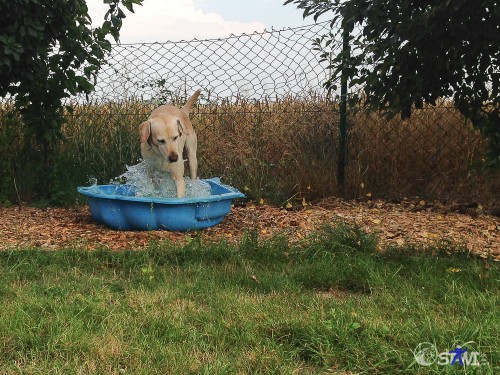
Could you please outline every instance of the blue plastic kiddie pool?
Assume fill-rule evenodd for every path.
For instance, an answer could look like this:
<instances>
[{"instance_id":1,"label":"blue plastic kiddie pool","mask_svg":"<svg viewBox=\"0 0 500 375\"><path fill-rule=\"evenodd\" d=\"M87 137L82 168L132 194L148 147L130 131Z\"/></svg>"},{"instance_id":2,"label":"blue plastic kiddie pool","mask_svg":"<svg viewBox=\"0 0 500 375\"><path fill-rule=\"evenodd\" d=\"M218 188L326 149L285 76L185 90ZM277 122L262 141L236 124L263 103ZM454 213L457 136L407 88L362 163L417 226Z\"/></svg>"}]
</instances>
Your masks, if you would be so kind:
<instances>
[{"instance_id":1,"label":"blue plastic kiddie pool","mask_svg":"<svg viewBox=\"0 0 500 375\"><path fill-rule=\"evenodd\" d=\"M173 198L161 198L136 196L136 188L132 185L97 185L86 187L79 187L78 191L86 196L92 216L96 222L104 224L111 228L119 230L155 230L162 229L174 231L185 231L203 229L219 224L230 211L232 198L244 198L244 194L232 187L222 184L219 178L201 180L210 185L212 195L205 197Z\"/></svg>"}]
</instances>

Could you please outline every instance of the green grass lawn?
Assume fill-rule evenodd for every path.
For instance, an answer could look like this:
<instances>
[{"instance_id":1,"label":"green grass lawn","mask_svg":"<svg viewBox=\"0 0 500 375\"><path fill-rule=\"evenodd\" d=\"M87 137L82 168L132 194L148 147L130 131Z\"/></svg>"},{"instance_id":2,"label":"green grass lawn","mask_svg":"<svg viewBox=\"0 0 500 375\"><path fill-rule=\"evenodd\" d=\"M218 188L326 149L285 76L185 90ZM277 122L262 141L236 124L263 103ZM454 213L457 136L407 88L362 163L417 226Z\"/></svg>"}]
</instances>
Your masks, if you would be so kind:
<instances>
[{"instance_id":1,"label":"green grass lawn","mask_svg":"<svg viewBox=\"0 0 500 375\"><path fill-rule=\"evenodd\" d=\"M67 249L52 252L35 249L16 249L0 253L0 373L45 374L95 374L274 373L354 373L377 374L412 373L500 373L500 296L499 289L500 267L493 263L468 257L463 253L447 255L452 246L422 251L415 249L394 249L383 254L376 253L376 240L353 227L326 228L300 244L290 245L284 236L261 242L252 231L239 243L203 243L197 237L185 245L169 243L152 243L147 250L120 252L102 251L90 252ZM441 353L460 345L482 354L488 363L478 367L443 366L436 364L427 367L416 364L412 351L422 342L434 343Z\"/></svg>"}]
</instances>

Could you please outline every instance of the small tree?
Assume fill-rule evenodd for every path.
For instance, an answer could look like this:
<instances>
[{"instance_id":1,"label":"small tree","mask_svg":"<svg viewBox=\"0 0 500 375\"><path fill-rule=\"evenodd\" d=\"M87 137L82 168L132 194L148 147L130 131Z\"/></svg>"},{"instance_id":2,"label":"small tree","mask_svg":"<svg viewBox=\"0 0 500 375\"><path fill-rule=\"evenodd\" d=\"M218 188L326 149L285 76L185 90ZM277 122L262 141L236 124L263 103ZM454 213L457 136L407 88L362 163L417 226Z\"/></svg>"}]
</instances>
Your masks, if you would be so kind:
<instances>
[{"instance_id":1,"label":"small tree","mask_svg":"<svg viewBox=\"0 0 500 375\"><path fill-rule=\"evenodd\" d=\"M304 17L313 16L315 20L326 12L333 16L332 27L340 17L343 30L356 31L350 38L351 52L348 57L340 54L331 59L332 78L325 84L328 89L335 89L334 82L339 78L343 65L352 86L359 85L363 87L363 102L374 109L392 112L400 112L403 118L410 117L412 107L421 108L424 103L435 105L438 98L452 98L457 109L470 120L489 139L491 161L500 164L500 6L497 0L393 0L286 0L285 5L291 3L304 10ZM335 37L334 32L315 41L316 46L321 50L323 59L329 62L330 54L327 48ZM354 95L353 100L359 102L360 96Z\"/></svg>"},{"instance_id":2,"label":"small tree","mask_svg":"<svg viewBox=\"0 0 500 375\"><path fill-rule=\"evenodd\" d=\"M54 153L54 148L62 136L61 127L64 121L63 99L80 93L88 94L92 91L96 76L105 59L106 54L111 51L111 45L107 38L109 34L117 41L125 14L120 5L133 12L133 4L141 4L143 0L103 0L109 7L101 26L93 29L85 0L0 0L0 97L10 96L14 98L17 109L21 112L23 121L26 128L25 151L38 156L32 161L41 164L39 176L32 176L40 179L41 184L48 179L51 157Z\"/></svg>"}]
</instances>

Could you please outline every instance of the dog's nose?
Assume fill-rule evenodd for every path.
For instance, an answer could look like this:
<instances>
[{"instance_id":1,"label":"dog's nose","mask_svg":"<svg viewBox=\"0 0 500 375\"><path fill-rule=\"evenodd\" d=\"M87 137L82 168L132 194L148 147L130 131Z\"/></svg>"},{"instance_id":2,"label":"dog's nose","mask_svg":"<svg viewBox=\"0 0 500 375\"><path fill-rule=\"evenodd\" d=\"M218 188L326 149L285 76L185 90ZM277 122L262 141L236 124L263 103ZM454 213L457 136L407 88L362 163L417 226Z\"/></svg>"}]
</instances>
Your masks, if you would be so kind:
<instances>
[{"instance_id":1,"label":"dog's nose","mask_svg":"<svg viewBox=\"0 0 500 375\"><path fill-rule=\"evenodd\" d=\"M170 154L168 158L170 162L176 162L178 159L178 155L176 154Z\"/></svg>"}]
</instances>

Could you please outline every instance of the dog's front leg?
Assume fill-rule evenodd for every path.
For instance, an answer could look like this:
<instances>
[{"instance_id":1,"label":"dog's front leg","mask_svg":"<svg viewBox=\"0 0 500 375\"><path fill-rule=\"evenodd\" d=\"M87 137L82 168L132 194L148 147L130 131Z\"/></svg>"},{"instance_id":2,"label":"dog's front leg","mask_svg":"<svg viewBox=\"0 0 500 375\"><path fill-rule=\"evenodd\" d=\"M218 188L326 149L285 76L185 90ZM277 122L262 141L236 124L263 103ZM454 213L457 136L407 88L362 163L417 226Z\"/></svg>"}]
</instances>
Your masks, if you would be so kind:
<instances>
[{"instance_id":1,"label":"dog's front leg","mask_svg":"<svg viewBox=\"0 0 500 375\"><path fill-rule=\"evenodd\" d=\"M185 191L186 187L184 178L182 176L180 177L173 177L176 187L177 194L177 198L183 198L185 195Z\"/></svg>"},{"instance_id":2,"label":"dog's front leg","mask_svg":"<svg viewBox=\"0 0 500 375\"><path fill-rule=\"evenodd\" d=\"M196 133L193 132L187 139L186 142L186 146L189 165L190 175L191 180L196 180L197 178L197 171L198 167L197 156L197 138Z\"/></svg>"},{"instance_id":3,"label":"dog's front leg","mask_svg":"<svg viewBox=\"0 0 500 375\"><path fill-rule=\"evenodd\" d=\"M191 180L196 180L197 178L197 171L198 165L196 155L196 153L193 154L195 155L191 154L188 158L190 172L190 176Z\"/></svg>"},{"instance_id":4,"label":"dog's front leg","mask_svg":"<svg viewBox=\"0 0 500 375\"><path fill-rule=\"evenodd\" d=\"M176 186L177 196L179 198L181 198L185 196L186 184L185 185L184 173L184 169L183 160L178 161L180 162L173 163L175 164L172 169L171 174Z\"/></svg>"}]
</instances>

